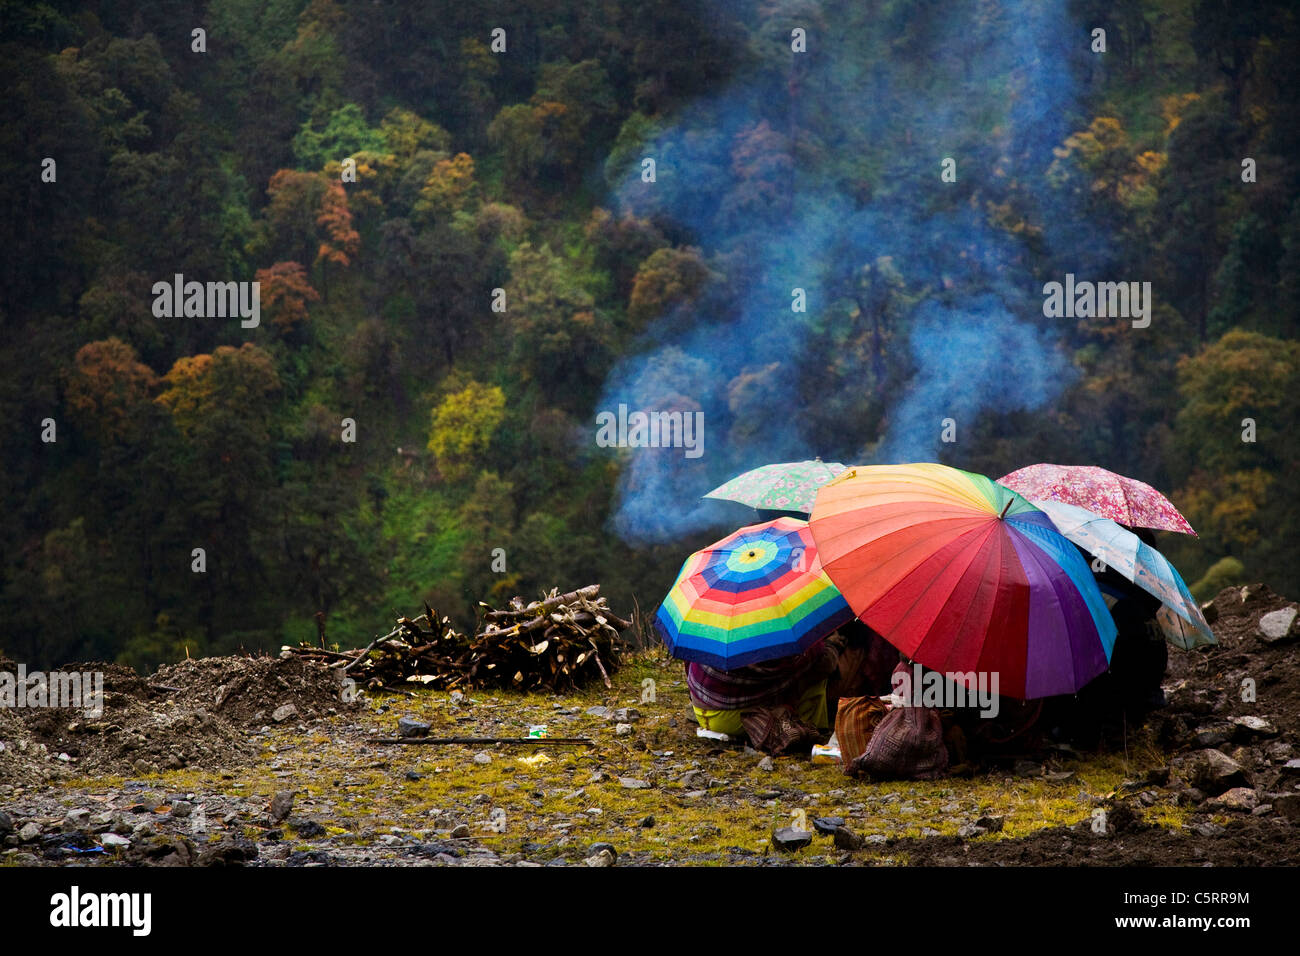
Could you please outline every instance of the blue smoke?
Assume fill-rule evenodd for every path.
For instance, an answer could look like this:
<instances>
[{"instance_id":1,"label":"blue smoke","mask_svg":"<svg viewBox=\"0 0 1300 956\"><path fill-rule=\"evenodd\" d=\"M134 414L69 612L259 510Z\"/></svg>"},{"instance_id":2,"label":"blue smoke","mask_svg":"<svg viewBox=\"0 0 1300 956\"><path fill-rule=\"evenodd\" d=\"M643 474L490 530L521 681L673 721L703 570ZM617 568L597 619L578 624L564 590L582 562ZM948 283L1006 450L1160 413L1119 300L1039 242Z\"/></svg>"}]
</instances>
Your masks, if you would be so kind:
<instances>
[{"instance_id":1,"label":"blue smoke","mask_svg":"<svg viewBox=\"0 0 1300 956\"><path fill-rule=\"evenodd\" d=\"M650 325L636 351L611 372L598 409L696 409L704 412L705 454L689 461L676 449L627 450L613 526L630 543L664 542L702 528L732 526L747 517L739 507L700 501L699 496L740 471L769 462L820 456L852 463L934 459L944 417L957 420L959 445L985 410L1038 409L1052 402L1073 375L1056 330L1041 316L1043 275L1066 270L1086 273L1103 265L1107 251L1095 230L1045 180L1053 148L1083 123L1074 110L1073 68L1087 52L1087 30L1071 21L1062 2L823 3L787 20L769 12L777 37L800 25L809 29L809 53L772 55L715 97L694 103L646 142L611 197L618 211L653 218L689 238L722 281ZM640 181L640 156L656 157L657 183ZM940 182L942 158L956 159L957 183ZM806 312L791 311L794 288L806 294Z\"/></svg>"}]
</instances>

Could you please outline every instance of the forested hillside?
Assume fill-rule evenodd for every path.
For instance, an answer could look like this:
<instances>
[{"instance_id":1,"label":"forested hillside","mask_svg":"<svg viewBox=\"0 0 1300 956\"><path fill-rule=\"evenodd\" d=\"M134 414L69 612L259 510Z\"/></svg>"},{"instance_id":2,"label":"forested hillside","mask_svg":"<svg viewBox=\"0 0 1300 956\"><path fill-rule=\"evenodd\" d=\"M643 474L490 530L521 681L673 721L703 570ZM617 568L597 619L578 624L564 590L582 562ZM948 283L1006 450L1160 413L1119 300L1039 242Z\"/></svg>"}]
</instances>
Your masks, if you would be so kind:
<instances>
[{"instance_id":1,"label":"forested hillside","mask_svg":"<svg viewBox=\"0 0 1300 956\"><path fill-rule=\"evenodd\" d=\"M185 656L316 639L318 611L330 642L359 643L422 602L471 623L476 602L598 582L620 613L653 609L686 554L753 513L695 499L745 466L814 455L850 463L931 458L995 476L1035 461L1100 464L1165 489L1201 536L1161 542L1188 578L1247 576L1292 595L1300 582L1300 121L1300 13L1289 3L1248 0L710 2L229 0L84 4L1 2L0 436L4 464L0 487L0 646L16 659L41 662L116 658L143 668ZM704 413L704 452L599 447L595 415L620 405ZM1150 319L1046 317L1043 285L1065 278L1151 283ZM156 283L260 282L260 323L160 307Z\"/></svg>"}]
</instances>

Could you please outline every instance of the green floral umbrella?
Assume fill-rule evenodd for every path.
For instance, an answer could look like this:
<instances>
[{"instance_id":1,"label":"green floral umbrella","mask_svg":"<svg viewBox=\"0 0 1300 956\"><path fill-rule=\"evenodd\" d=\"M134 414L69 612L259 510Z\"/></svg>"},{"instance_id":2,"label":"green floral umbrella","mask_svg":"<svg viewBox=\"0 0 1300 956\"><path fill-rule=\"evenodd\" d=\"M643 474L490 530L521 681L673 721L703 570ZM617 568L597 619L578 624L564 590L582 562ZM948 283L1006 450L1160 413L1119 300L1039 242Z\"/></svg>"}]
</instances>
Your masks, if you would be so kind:
<instances>
[{"instance_id":1,"label":"green floral umbrella","mask_svg":"<svg viewBox=\"0 0 1300 956\"><path fill-rule=\"evenodd\" d=\"M844 471L846 466L837 462L824 462L817 460L768 464L742 473L702 497L735 501L757 509L776 511L792 511L810 513L818 490L825 484Z\"/></svg>"}]
</instances>

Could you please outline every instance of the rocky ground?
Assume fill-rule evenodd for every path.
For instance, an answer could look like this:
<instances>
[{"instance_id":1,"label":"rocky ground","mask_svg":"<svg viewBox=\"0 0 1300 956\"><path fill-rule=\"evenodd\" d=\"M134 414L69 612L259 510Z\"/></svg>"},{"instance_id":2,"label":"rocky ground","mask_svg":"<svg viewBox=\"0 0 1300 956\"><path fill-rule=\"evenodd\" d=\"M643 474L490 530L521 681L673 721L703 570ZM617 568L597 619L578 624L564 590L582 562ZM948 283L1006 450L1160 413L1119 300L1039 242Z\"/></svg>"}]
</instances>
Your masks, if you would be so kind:
<instances>
[{"instance_id":1,"label":"rocky ground","mask_svg":"<svg viewBox=\"0 0 1300 956\"><path fill-rule=\"evenodd\" d=\"M329 669L275 658L213 658L172 664L146 679L120 667L69 666L106 671L104 713L96 719L71 711L0 710L0 865L491 865L1217 865L1300 864L1300 625L1296 604L1256 586L1223 590L1209 610L1220 646L1170 654L1166 707L1119 744L1088 754L1040 744L970 775L923 783L872 783L846 778L837 767L713 744L695 737L680 665L655 654L640 655L604 685L570 696L411 691L353 698ZM433 736L519 736L544 723L552 736L588 736L595 746L385 746L374 740L396 735L401 717L428 725Z\"/></svg>"}]
</instances>

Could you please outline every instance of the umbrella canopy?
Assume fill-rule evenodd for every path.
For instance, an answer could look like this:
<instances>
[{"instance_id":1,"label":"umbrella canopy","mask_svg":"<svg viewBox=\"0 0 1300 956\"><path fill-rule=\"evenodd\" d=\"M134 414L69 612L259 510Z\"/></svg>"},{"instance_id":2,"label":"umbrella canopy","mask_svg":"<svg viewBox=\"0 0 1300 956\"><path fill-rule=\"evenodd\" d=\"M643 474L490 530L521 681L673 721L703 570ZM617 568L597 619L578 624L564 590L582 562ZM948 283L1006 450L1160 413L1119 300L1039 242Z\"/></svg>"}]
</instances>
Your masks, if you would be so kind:
<instances>
[{"instance_id":1,"label":"umbrella canopy","mask_svg":"<svg viewBox=\"0 0 1300 956\"><path fill-rule=\"evenodd\" d=\"M1069 466L1041 463L1019 469L998 479L1000 483L1033 501L1057 501L1080 506L1124 525L1179 532L1195 536L1195 532L1187 520L1164 495L1146 483L1114 473L1096 466Z\"/></svg>"},{"instance_id":2,"label":"umbrella canopy","mask_svg":"<svg viewBox=\"0 0 1300 956\"><path fill-rule=\"evenodd\" d=\"M806 521L780 517L774 521L748 526L689 557L655 615L655 627L672 653L678 658L727 669L798 654L853 618L853 612L822 571Z\"/></svg>"},{"instance_id":3,"label":"umbrella canopy","mask_svg":"<svg viewBox=\"0 0 1300 956\"><path fill-rule=\"evenodd\" d=\"M1085 559L1044 514L1021 496L985 477L939 464L872 465L849 470L819 492L809 524L825 571L861 619L911 659L969 686L982 674L998 674L998 693L1023 700L1074 692L1107 669L1117 631Z\"/></svg>"},{"instance_id":4,"label":"umbrella canopy","mask_svg":"<svg viewBox=\"0 0 1300 956\"><path fill-rule=\"evenodd\" d=\"M824 462L818 460L769 464L742 473L702 497L736 501L761 510L810 512L817 490L845 470L845 466L837 462Z\"/></svg>"},{"instance_id":5,"label":"umbrella canopy","mask_svg":"<svg viewBox=\"0 0 1300 956\"><path fill-rule=\"evenodd\" d=\"M1186 584L1172 564L1158 551L1141 541L1139 537L1113 521L1078 506L1055 501L1034 501L1035 505L1047 513L1057 528L1067 539L1099 558L1125 578L1152 594L1174 614L1157 617L1168 639L1177 646L1188 649L1199 644L1215 644L1216 639Z\"/></svg>"}]
</instances>

